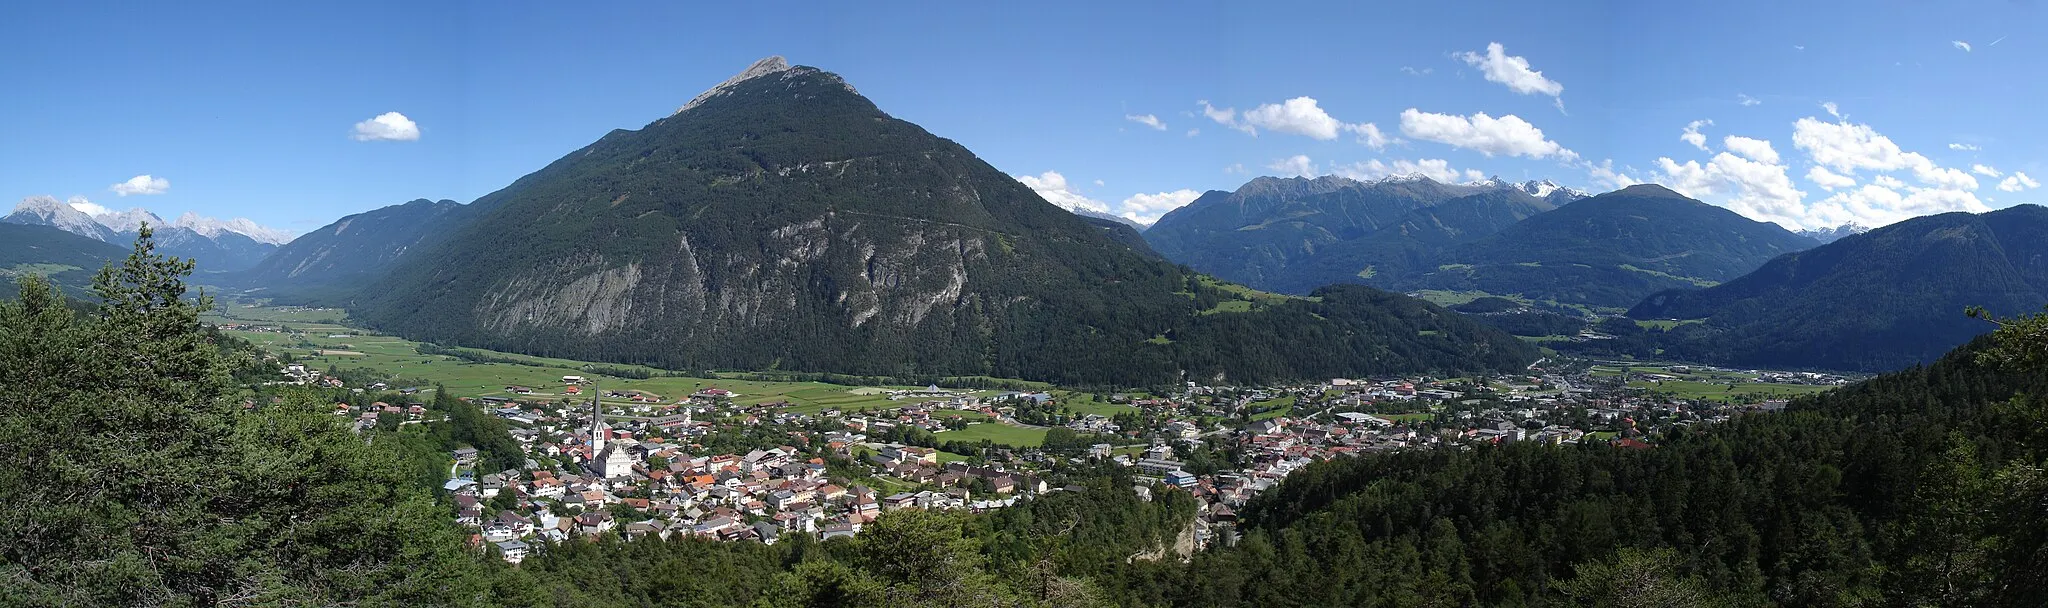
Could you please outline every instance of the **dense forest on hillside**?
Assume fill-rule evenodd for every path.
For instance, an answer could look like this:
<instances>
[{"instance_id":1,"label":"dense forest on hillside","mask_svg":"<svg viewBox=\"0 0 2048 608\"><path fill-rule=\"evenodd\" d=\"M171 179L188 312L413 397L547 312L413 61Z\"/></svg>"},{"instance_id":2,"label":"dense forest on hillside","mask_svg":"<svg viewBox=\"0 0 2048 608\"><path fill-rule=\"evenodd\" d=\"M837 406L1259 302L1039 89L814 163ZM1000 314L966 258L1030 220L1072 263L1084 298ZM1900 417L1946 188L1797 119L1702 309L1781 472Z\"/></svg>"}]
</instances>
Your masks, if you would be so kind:
<instances>
[{"instance_id":1,"label":"dense forest on hillside","mask_svg":"<svg viewBox=\"0 0 2048 608\"><path fill-rule=\"evenodd\" d=\"M21 296L0 307L0 522L0 605L1011 606L1408 606L1412 605L1801 606L2043 605L2048 602L2048 398L2048 315L2020 320L1939 362L1794 403L1789 413L1743 415L1728 423L1649 438L1654 447L1511 445L1407 452L1330 461L1303 469L1250 505L1242 543L1199 553L1189 562L1126 560L1169 539L1192 515L1193 501L1163 486L1141 501L1120 469L1069 468L1059 474L1080 487L987 515L894 511L853 539L758 544L660 540L577 542L542 548L517 568L467 548L434 484L451 444L488 442L481 419L431 433L415 425L354 435L328 410L327 394L247 394L233 381L257 354L203 330L181 280L191 266L157 255L146 237L127 262L98 276L98 307L74 313L40 279L24 282Z\"/></svg>"}]
</instances>

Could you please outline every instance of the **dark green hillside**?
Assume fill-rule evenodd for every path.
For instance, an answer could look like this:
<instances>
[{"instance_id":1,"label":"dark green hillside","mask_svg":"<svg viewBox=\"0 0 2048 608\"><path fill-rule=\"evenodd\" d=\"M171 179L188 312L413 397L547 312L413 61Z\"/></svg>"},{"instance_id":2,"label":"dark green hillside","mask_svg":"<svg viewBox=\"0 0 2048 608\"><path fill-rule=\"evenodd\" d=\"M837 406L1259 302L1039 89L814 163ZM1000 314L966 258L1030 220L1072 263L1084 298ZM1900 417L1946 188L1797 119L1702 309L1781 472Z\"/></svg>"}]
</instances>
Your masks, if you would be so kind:
<instances>
[{"instance_id":1,"label":"dark green hillside","mask_svg":"<svg viewBox=\"0 0 2048 608\"><path fill-rule=\"evenodd\" d=\"M80 296L91 282L93 274L108 262L122 257L126 251L121 247L47 226L0 223L0 293L11 297L16 291L16 279L26 275L38 275L46 277L64 289L67 295Z\"/></svg>"},{"instance_id":2,"label":"dark green hillside","mask_svg":"<svg viewBox=\"0 0 2048 608\"><path fill-rule=\"evenodd\" d=\"M1116 574L1126 605L1223 606L1394 606L1427 605L1538 606L2040 606L2048 599L2048 474L2048 376L2039 367L2004 371L1976 362L1980 344L1936 363L1796 402L1786 414L1746 414L1726 423L1649 438L1652 448L1513 444L1475 449L1426 450L1330 461L1296 472L1243 511L1246 535L1238 547L1200 553L1191 565L1133 565Z\"/></svg>"},{"instance_id":3,"label":"dark green hillside","mask_svg":"<svg viewBox=\"0 0 2048 608\"><path fill-rule=\"evenodd\" d=\"M1049 203L957 144L882 112L835 75L806 67L788 68L776 58L720 86L677 113L636 130L615 132L476 202L478 216L424 253L401 258L390 275L361 292L359 316L381 328L428 340L531 353L692 368L788 369L886 375L983 374L1078 383L1160 383L1196 376L1243 381L1318 376L1334 370L1506 369L1534 356L1511 337L1403 301L1339 294L1326 303L1238 295L1134 249L1103 229ZM1283 349L1317 357L1311 368L1252 354ZM1316 305L1339 307L1338 318L1313 311Z\"/></svg>"},{"instance_id":4,"label":"dark green hillside","mask_svg":"<svg viewBox=\"0 0 2048 608\"><path fill-rule=\"evenodd\" d=\"M1649 294L1666 289L1702 286L1735 279L1779 255L1812 247L1818 243L1772 224L1753 221L1725 209L1695 201L1656 185L1641 185L1585 199L1533 217L1476 242L1456 247L1438 258L1439 267L1423 275L1393 279L1386 287L1397 289L1441 289L1482 292L1606 308L1628 308Z\"/></svg>"},{"instance_id":5,"label":"dark green hillside","mask_svg":"<svg viewBox=\"0 0 2048 608\"><path fill-rule=\"evenodd\" d=\"M230 281L286 302L345 305L351 291L382 277L404 256L419 251L458 230L466 219L463 206L450 200L434 201L422 199L352 215L294 239Z\"/></svg>"},{"instance_id":6,"label":"dark green hillside","mask_svg":"<svg viewBox=\"0 0 2048 608\"><path fill-rule=\"evenodd\" d=\"M1638 319L1706 319L1706 323L1669 335L1662 346L1673 356L1701 361L1751 366L1779 366L1881 371L1927 362L1989 328L1961 314L1966 307L1983 306L2001 315L2032 311L2048 303L2048 207L2023 205L1979 215L1952 213L1912 219L1774 260L1747 276L1710 289L1670 291L1653 295L1628 313Z\"/></svg>"},{"instance_id":7,"label":"dark green hillside","mask_svg":"<svg viewBox=\"0 0 2048 608\"><path fill-rule=\"evenodd\" d=\"M1282 293L1307 293L1327 284L1368 282L1376 274L1405 272L1440 247L1484 237L1526 217L1554 208L1551 203L1511 188L1446 185L1426 178L1396 178L1366 183L1328 175L1316 179L1259 177L1232 192L1213 191L1169 213L1143 235L1166 257L1228 280Z\"/></svg>"}]
</instances>

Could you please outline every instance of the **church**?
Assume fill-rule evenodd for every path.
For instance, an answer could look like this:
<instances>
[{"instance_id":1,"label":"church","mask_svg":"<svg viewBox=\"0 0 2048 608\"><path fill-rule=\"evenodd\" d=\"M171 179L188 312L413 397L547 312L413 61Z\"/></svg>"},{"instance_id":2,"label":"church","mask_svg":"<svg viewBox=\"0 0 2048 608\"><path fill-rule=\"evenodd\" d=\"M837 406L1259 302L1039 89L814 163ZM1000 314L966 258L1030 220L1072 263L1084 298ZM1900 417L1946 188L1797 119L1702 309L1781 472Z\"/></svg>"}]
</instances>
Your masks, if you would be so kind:
<instances>
[{"instance_id":1,"label":"church","mask_svg":"<svg viewBox=\"0 0 2048 608\"><path fill-rule=\"evenodd\" d=\"M609 441L609 427L605 424L600 397L601 391L592 390L592 411L593 417L591 429L590 458L585 461L584 465L589 474L598 478L609 479L619 477L630 477L633 473L632 468L637 462L632 453L633 441Z\"/></svg>"}]
</instances>

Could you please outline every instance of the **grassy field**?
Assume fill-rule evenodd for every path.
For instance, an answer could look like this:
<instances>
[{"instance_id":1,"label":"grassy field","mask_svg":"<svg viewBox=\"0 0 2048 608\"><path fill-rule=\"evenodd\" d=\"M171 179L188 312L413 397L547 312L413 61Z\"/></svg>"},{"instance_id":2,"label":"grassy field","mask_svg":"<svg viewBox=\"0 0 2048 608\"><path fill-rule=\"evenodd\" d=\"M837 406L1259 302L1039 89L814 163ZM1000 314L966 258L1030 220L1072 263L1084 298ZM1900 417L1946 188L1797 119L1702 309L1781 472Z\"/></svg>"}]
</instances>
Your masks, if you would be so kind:
<instances>
[{"instance_id":1,"label":"grassy field","mask_svg":"<svg viewBox=\"0 0 2048 608\"><path fill-rule=\"evenodd\" d=\"M1669 395L1677 398L1719 401L1726 401L1741 397L1789 398L1822 392L1832 387L1825 386L1748 382L1716 383L1682 380L1659 381L1631 381L1629 386L1647 389L1654 393Z\"/></svg>"},{"instance_id":2,"label":"grassy field","mask_svg":"<svg viewBox=\"0 0 2048 608\"><path fill-rule=\"evenodd\" d=\"M936 433L936 437L941 441L967 441L974 442L986 439L998 444L1016 447L1034 447L1043 444L1046 430L999 423L976 423L956 431L947 431Z\"/></svg>"},{"instance_id":3,"label":"grassy field","mask_svg":"<svg viewBox=\"0 0 2048 608\"><path fill-rule=\"evenodd\" d=\"M1636 320L1635 323L1640 327L1647 329L1655 329L1667 331L1680 326L1703 323L1704 319L1689 319L1685 320Z\"/></svg>"},{"instance_id":4,"label":"grassy field","mask_svg":"<svg viewBox=\"0 0 2048 608\"><path fill-rule=\"evenodd\" d=\"M1297 398L1291 394L1280 398L1255 402L1248 405L1249 409L1279 408L1252 415L1251 420L1265 420L1290 415Z\"/></svg>"},{"instance_id":5,"label":"grassy field","mask_svg":"<svg viewBox=\"0 0 2048 608\"><path fill-rule=\"evenodd\" d=\"M735 392L735 403L750 404L787 401L791 411L811 413L831 408L847 410L879 409L903 405L886 397L886 390L921 388L905 386L853 387L817 382L759 381L721 378L658 377L639 379L610 377L581 370L585 362L470 349L465 350L516 361L511 363L481 363L450 356L418 353L419 343L391 336L365 335L360 330L336 324L292 320L317 316L346 317L338 310L251 308L231 307L222 314L208 315L208 323L285 323L302 334L247 331L228 332L274 352L291 354L310 367L323 370L332 367L344 369L370 368L399 379L416 379L445 386L455 397L516 396L505 389L517 385L535 390L525 398L544 399L564 398L587 399L589 394L567 395L561 377L574 374L594 380L604 390L636 390L660 396L664 402L672 402L704 389L717 388Z\"/></svg>"},{"instance_id":6,"label":"grassy field","mask_svg":"<svg viewBox=\"0 0 2048 608\"><path fill-rule=\"evenodd\" d=\"M1138 412L1138 407L1128 405L1111 403L1104 401L1099 402L1089 400L1084 396L1076 396L1079 398L1062 397L1059 402L1066 406L1069 410L1081 415L1093 414L1113 418L1116 414Z\"/></svg>"}]
</instances>

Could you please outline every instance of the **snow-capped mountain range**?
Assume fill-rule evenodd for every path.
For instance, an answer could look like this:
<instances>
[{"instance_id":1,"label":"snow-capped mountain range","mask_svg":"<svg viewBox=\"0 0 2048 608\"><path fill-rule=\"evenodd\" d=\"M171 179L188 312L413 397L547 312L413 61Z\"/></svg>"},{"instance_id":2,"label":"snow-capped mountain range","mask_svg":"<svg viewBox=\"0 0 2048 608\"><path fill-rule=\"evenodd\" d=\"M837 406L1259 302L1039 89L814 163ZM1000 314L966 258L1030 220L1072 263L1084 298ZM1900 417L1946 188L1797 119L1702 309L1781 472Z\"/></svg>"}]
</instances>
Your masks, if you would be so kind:
<instances>
[{"instance_id":1,"label":"snow-capped mountain range","mask_svg":"<svg viewBox=\"0 0 2048 608\"><path fill-rule=\"evenodd\" d=\"M1852 222L1838 226L1826 228L1815 228L1796 231L1797 234L1815 239L1824 244L1833 242L1845 237L1868 232L1871 228Z\"/></svg>"},{"instance_id":2,"label":"snow-capped mountain range","mask_svg":"<svg viewBox=\"0 0 2048 608\"><path fill-rule=\"evenodd\" d=\"M118 212L106 210L82 199L62 201L50 196L31 196L22 200L10 214L0 218L0 222L44 226L118 245L127 245L145 222L153 228L160 248L169 254L199 260L201 271L233 271L249 268L293 237L289 232L262 226L245 218L222 220L187 212L172 223L140 207Z\"/></svg>"}]
</instances>

